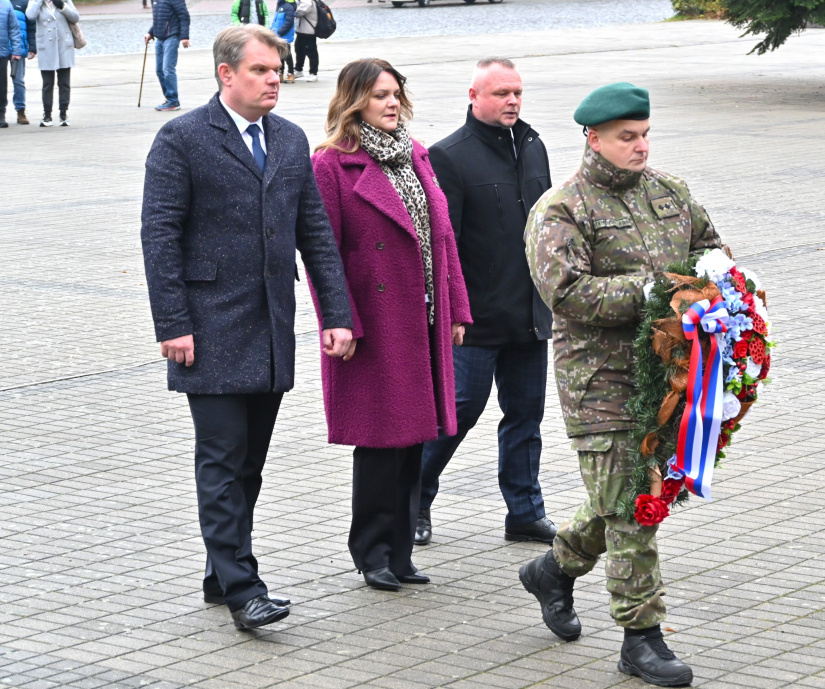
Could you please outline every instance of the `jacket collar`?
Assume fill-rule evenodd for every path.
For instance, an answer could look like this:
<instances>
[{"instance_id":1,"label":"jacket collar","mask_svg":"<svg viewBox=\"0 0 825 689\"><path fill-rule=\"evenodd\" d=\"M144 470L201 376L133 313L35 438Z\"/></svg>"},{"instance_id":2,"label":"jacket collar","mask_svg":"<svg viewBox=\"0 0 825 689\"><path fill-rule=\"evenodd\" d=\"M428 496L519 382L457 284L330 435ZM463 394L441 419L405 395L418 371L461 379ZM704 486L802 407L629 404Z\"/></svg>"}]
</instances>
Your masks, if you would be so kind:
<instances>
[{"instance_id":1,"label":"jacket collar","mask_svg":"<svg viewBox=\"0 0 825 689\"><path fill-rule=\"evenodd\" d=\"M266 145L266 164L263 175L259 169L251 152L243 140L237 127L229 114L221 103L217 92L210 100L207 106L210 125L222 130L225 134L222 144L228 151L258 177L263 179L264 188L267 188L274 178L280 164L284 151L283 142L277 134L281 127L281 123L278 117L269 112L263 119L264 136Z\"/></svg>"},{"instance_id":2,"label":"jacket collar","mask_svg":"<svg viewBox=\"0 0 825 689\"><path fill-rule=\"evenodd\" d=\"M364 149L359 147L354 153L340 153L339 158L343 167L360 167L363 171L352 189L356 194L372 205L380 212L395 222L413 237L417 237L411 218L401 198L379 165ZM432 198L435 182L427 172L427 164L425 160L428 154L424 147L414 141L412 157L413 168L428 198Z\"/></svg>"},{"instance_id":3,"label":"jacket collar","mask_svg":"<svg viewBox=\"0 0 825 689\"><path fill-rule=\"evenodd\" d=\"M619 168L608 161L598 153L593 150L588 143L586 145L582 163L580 168L583 175L588 181L598 187L609 191L621 193L637 185L644 172L636 172Z\"/></svg>"},{"instance_id":4,"label":"jacket collar","mask_svg":"<svg viewBox=\"0 0 825 689\"><path fill-rule=\"evenodd\" d=\"M491 146L497 146L502 137L509 142L515 139L518 151L521 153L523 141L529 132L536 138L538 137L537 132L533 131L530 125L519 118L512 128L512 136L510 129L499 125L489 125L477 119L472 112L472 103L468 107L465 126L471 132L483 140Z\"/></svg>"}]
</instances>

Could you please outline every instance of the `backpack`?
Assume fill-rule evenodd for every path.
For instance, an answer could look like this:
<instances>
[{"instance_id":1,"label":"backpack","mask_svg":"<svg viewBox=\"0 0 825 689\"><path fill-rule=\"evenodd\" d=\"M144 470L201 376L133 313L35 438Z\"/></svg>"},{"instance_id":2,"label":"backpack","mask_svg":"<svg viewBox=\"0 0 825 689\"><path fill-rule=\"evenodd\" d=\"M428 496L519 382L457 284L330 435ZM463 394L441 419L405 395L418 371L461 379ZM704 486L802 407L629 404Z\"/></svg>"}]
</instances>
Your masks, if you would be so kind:
<instances>
[{"instance_id":1,"label":"backpack","mask_svg":"<svg viewBox=\"0 0 825 689\"><path fill-rule=\"evenodd\" d=\"M321 0L314 0L317 10L317 22L314 28L316 37L323 39L329 38L335 32L337 25L333 17L331 10L328 5Z\"/></svg>"}]
</instances>

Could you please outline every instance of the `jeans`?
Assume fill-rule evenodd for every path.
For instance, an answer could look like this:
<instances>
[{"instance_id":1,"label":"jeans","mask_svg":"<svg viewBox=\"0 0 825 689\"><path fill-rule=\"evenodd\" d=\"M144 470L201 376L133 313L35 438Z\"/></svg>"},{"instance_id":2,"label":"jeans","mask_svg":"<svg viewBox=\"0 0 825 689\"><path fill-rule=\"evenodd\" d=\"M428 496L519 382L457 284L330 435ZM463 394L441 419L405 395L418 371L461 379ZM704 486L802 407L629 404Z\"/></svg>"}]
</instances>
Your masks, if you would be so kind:
<instances>
[{"instance_id":1,"label":"jeans","mask_svg":"<svg viewBox=\"0 0 825 689\"><path fill-rule=\"evenodd\" d=\"M308 34L296 33L295 44L296 58L295 67L296 71L302 72L305 59L309 58L309 70L310 74L317 75L319 63L316 36L313 34Z\"/></svg>"},{"instance_id":2,"label":"jeans","mask_svg":"<svg viewBox=\"0 0 825 689\"><path fill-rule=\"evenodd\" d=\"M171 36L165 39L155 39L156 44L155 48L156 52L156 72L163 92L168 102L175 102L179 101L176 67L180 40L178 36Z\"/></svg>"},{"instance_id":3,"label":"jeans","mask_svg":"<svg viewBox=\"0 0 825 689\"><path fill-rule=\"evenodd\" d=\"M498 389L498 400L503 416L498 429L499 451L498 476L500 490L508 508L506 526L519 526L545 517L544 503L538 478L541 448L540 426L544 412L546 388L548 346L546 340L494 346L453 346L458 433L454 436L439 435L438 439L424 444L420 509L429 509L438 491L440 475L467 434L475 425L486 406L494 378Z\"/></svg>"},{"instance_id":4,"label":"jeans","mask_svg":"<svg viewBox=\"0 0 825 689\"><path fill-rule=\"evenodd\" d=\"M16 110L24 110L26 106L26 98L25 75L26 59L23 56L17 63L17 71L13 79L13 103Z\"/></svg>"},{"instance_id":5,"label":"jeans","mask_svg":"<svg viewBox=\"0 0 825 689\"><path fill-rule=\"evenodd\" d=\"M44 115L51 116L53 105L53 95L55 79L55 74L57 79L59 98L59 109L62 113L68 110L70 99L70 68L63 68L55 71L53 70L47 71L41 70L42 82L42 98Z\"/></svg>"}]
</instances>

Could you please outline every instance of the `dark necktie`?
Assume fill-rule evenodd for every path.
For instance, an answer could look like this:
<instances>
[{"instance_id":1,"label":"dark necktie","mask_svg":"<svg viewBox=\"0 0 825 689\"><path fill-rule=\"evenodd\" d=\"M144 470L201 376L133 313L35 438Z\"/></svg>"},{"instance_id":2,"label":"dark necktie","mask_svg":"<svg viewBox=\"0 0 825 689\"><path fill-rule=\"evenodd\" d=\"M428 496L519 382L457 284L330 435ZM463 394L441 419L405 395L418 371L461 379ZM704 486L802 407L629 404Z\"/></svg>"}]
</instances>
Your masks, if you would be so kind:
<instances>
[{"instance_id":1,"label":"dark necktie","mask_svg":"<svg viewBox=\"0 0 825 689\"><path fill-rule=\"evenodd\" d=\"M256 124L250 124L246 131L252 138L252 151L256 162L261 172L263 173L266 162L266 156L260 142L260 138L261 128Z\"/></svg>"}]
</instances>

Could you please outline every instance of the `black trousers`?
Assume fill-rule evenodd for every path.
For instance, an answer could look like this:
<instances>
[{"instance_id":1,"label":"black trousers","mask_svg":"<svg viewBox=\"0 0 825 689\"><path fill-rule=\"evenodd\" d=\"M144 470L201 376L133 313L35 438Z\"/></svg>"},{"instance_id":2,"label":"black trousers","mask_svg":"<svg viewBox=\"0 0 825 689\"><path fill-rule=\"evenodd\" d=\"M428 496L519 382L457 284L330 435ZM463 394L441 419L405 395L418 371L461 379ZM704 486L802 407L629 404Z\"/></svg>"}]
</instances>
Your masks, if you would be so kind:
<instances>
[{"instance_id":1,"label":"black trousers","mask_svg":"<svg viewBox=\"0 0 825 689\"><path fill-rule=\"evenodd\" d=\"M44 113L46 115L51 115L53 107L53 94L56 74L57 78L59 105L59 110L63 112L67 111L70 103L70 68L64 68L64 69L41 71L43 85L42 88L42 98Z\"/></svg>"},{"instance_id":2,"label":"black trousers","mask_svg":"<svg viewBox=\"0 0 825 689\"><path fill-rule=\"evenodd\" d=\"M10 58L8 57L0 57L0 119L4 118L6 109L8 104L8 97L7 93L8 89L8 69Z\"/></svg>"},{"instance_id":3,"label":"black trousers","mask_svg":"<svg viewBox=\"0 0 825 689\"><path fill-rule=\"evenodd\" d=\"M292 49L291 44L287 44L286 49L287 53L282 62L286 65L286 70L288 74L294 74L294 64L292 54Z\"/></svg>"},{"instance_id":4,"label":"black trousers","mask_svg":"<svg viewBox=\"0 0 825 689\"><path fill-rule=\"evenodd\" d=\"M223 594L230 611L237 610L254 597L267 594L267 588L258 575L258 563L252 553L253 514L262 483L262 472L283 393L239 395L188 395L196 436L195 469L200 527L207 552L204 592Z\"/></svg>"},{"instance_id":5,"label":"black trousers","mask_svg":"<svg viewBox=\"0 0 825 689\"><path fill-rule=\"evenodd\" d=\"M309 70L310 74L317 75L319 64L316 35L312 34L308 34L296 33L295 43L296 57L295 67L296 71L303 71L305 58L309 58Z\"/></svg>"},{"instance_id":6,"label":"black trousers","mask_svg":"<svg viewBox=\"0 0 825 689\"><path fill-rule=\"evenodd\" d=\"M404 448L376 448L356 447L353 452L352 521L348 544L355 566L363 572L388 567L396 576L415 572L411 560L420 497L422 444Z\"/></svg>"}]
</instances>

